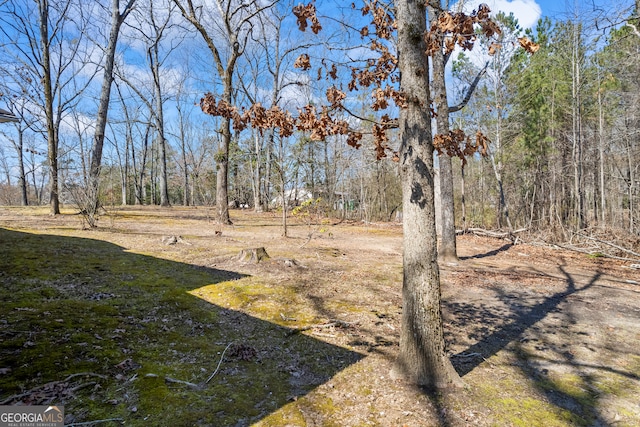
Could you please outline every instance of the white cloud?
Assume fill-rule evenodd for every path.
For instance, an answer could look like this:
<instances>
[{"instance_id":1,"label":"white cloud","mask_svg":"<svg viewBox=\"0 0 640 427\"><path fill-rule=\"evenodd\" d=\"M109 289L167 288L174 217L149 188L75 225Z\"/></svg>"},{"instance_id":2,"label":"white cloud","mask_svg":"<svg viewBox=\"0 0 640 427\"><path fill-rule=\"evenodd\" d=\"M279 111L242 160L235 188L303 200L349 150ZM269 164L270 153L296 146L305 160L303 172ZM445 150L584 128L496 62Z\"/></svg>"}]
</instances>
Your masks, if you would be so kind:
<instances>
[{"instance_id":1,"label":"white cloud","mask_svg":"<svg viewBox=\"0 0 640 427\"><path fill-rule=\"evenodd\" d=\"M512 12L522 28L533 28L542 14L540 5L534 0L459 0L463 2L465 12L470 12L478 8L479 5L483 3L488 5L491 11L492 15L494 15L501 11L508 15ZM455 11L458 7L458 2L451 8Z\"/></svg>"}]
</instances>

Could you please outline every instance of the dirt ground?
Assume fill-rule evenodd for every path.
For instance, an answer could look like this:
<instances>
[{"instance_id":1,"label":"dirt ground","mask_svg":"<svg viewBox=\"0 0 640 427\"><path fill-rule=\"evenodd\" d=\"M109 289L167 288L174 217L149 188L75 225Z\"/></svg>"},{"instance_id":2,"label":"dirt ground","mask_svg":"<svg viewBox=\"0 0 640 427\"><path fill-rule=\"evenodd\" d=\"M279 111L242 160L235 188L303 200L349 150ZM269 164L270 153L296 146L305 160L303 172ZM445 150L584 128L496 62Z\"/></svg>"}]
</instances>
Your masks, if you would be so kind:
<instances>
[{"instance_id":1,"label":"dirt ground","mask_svg":"<svg viewBox=\"0 0 640 427\"><path fill-rule=\"evenodd\" d=\"M81 218L75 215L47 216L44 210L0 207L0 227L30 233L45 233L107 241L129 251L191 265L234 272L243 278L219 285L214 291L204 287L192 293L215 305L265 321L346 350L357 356L327 379L291 369L290 387L302 390L287 401L252 418L237 418L233 425L290 426L574 426L639 426L640 420L640 271L630 263L527 244L512 245L502 240L461 235L458 240L459 263L440 266L446 337L451 358L468 388L439 395L388 379L398 346L401 308L401 283L402 231L400 225L329 221L313 227L301 220L291 219L288 238L283 238L279 214L232 211L234 225L222 227L212 222L213 210L176 207L164 210L149 208L113 209L101 220L98 230L83 230ZM241 249L264 247L271 258L257 264L236 258ZM260 349L258 338L248 344Z\"/></svg>"}]
</instances>

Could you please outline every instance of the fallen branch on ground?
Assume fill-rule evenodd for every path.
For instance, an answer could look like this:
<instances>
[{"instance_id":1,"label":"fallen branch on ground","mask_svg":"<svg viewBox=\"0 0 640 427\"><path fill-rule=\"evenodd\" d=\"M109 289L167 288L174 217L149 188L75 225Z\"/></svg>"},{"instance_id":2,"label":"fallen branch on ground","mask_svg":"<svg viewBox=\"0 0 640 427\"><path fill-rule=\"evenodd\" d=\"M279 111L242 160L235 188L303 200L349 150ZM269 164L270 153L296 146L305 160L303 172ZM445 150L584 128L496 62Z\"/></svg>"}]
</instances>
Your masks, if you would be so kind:
<instances>
[{"instance_id":1,"label":"fallen branch on ground","mask_svg":"<svg viewBox=\"0 0 640 427\"><path fill-rule=\"evenodd\" d=\"M506 239L511 241L517 243L519 237L515 234L521 233L528 230L526 228L510 231L496 231L488 230L480 228L468 228L461 230L456 230L456 235L471 234L482 237L488 237L500 239Z\"/></svg>"},{"instance_id":2,"label":"fallen branch on ground","mask_svg":"<svg viewBox=\"0 0 640 427\"><path fill-rule=\"evenodd\" d=\"M234 342L232 342L228 344L222 353L218 364L215 370L205 382L204 384L208 384L210 381L217 373L224 358L224 356L226 352L230 347L233 343Z\"/></svg>"},{"instance_id":3,"label":"fallen branch on ground","mask_svg":"<svg viewBox=\"0 0 640 427\"><path fill-rule=\"evenodd\" d=\"M211 380L218 372L222 363L224 359L224 355L234 342L230 342L226 347L222 353L220 359L216 368L206 381L198 384L182 380L175 379L171 377L167 376L162 377L156 374L150 373L146 374L145 377L152 378L163 378L165 382L169 383L185 385L196 390L202 390Z\"/></svg>"},{"instance_id":4,"label":"fallen branch on ground","mask_svg":"<svg viewBox=\"0 0 640 427\"><path fill-rule=\"evenodd\" d=\"M581 233L576 233L577 236L583 237L588 239L614 248L625 253L627 253L636 257L640 258L640 253L635 252L631 250L615 244L610 242L606 241L590 236L585 235Z\"/></svg>"},{"instance_id":5,"label":"fallen branch on ground","mask_svg":"<svg viewBox=\"0 0 640 427\"><path fill-rule=\"evenodd\" d=\"M287 332L286 336L291 336L308 330L315 329L320 329L334 327L339 327L348 328L353 326L357 324L357 322L347 322L333 319L326 323L310 325L303 327L293 329Z\"/></svg>"},{"instance_id":6,"label":"fallen branch on ground","mask_svg":"<svg viewBox=\"0 0 640 427\"><path fill-rule=\"evenodd\" d=\"M640 259L623 257L618 256L605 253L598 250L592 250L580 248L576 246L572 245L556 243L547 244L550 246L564 249L589 255L594 256L624 261L638 262Z\"/></svg>"}]
</instances>

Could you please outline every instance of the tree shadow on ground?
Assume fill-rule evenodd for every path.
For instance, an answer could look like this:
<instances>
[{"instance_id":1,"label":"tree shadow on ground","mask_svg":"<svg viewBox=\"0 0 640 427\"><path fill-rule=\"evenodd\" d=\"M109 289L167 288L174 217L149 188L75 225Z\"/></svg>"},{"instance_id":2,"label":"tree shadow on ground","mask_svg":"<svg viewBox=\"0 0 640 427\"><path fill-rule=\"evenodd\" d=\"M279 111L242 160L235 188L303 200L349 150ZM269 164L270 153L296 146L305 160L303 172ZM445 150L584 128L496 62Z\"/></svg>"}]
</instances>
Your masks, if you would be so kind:
<instances>
[{"instance_id":1,"label":"tree shadow on ground","mask_svg":"<svg viewBox=\"0 0 640 427\"><path fill-rule=\"evenodd\" d=\"M164 426L197 425L245 426L256 422L309 392L361 358L361 354L300 334L290 334L290 329L231 309L210 304L197 296L198 289L214 290L217 283L243 278L239 273L195 266L126 251L122 247L100 240L18 232L0 228L0 404L58 404L66 406L67 424L112 419L100 425Z\"/></svg>"},{"instance_id":2,"label":"tree shadow on ground","mask_svg":"<svg viewBox=\"0 0 640 427\"><path fill-rule=\"evenodd\" d=\"M483 258L495 256L502 252L508 251L513 245L512 243L507 243L499 248L489 251L485 253L477 254L470 256L460 257L460 260L477 259L481 259Z\"/></svg>"},{"instance_id":3,"label":"tree shadow on ground","mask_svg":"<svg viewBox=\"0 0 640 427\"><path fill-rule=\"evenodd\" d=\"M498 304L479 304L460 302L445 302L445 313L454 328L463 328L470 332L468 338L474 343L451 357L460 376L466 375L484 361L503 350L515 357L515 363L546 399L562 411L566 411L566 416L572 425L608 425L601 412L598 401L603 395L596 389L596 379L602 374L610 373L638 380L637 375L604 365L581 363L576 356L576 347L581 345L580 336L588 335L590 324L580 324L567 299L593 287L601 276L600 272L595 273L584 285L578 285L570 273L562 265L559 270L564 275L565 289L546 297L531 293L524 289L507 291L498 284L493 289ZM551 369L555 369L560 372L556 374ZM567 377L571 382L568 386ZM590 348L594 352L599 350Z\"/></svg>"}]
</instances>

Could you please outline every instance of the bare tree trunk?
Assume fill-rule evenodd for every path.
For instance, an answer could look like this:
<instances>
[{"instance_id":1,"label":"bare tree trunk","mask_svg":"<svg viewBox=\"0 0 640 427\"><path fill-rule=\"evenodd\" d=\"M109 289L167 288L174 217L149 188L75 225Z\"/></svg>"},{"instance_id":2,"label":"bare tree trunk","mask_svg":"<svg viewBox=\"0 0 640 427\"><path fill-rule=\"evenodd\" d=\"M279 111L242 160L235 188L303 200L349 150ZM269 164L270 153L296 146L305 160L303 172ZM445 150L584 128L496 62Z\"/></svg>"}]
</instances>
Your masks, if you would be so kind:
<instances>
[{"instance_id":1,"label":"bare tree trunk","mask_svg":"<svg viewBox=\"0 0 640 427\"><path fill-rule=\"evenodd\" d=\"M461 207L462 219L461 217L463 231L467 229L466 204L466 200L465 196L466 190L465 171L465 167L463 164L461 167L461 180L460 184L461 196Z\"/></svg>"},{"instance_id":2,"label":"bare tree trunk","mask_svg":"<svg viewBox=\"0 0 640 427\"><path fill-rule=\"evenodd\" d=\"M189 168L186 149L186 135L184 118L181 106L178 100L177 107L178 114L179 120L179 135L178 135L180 143L181 156L183 164L183 172L182 176L183 184L183 206L190 206L189 187ZM193 203L193 190L191 190L191 200Z\"/></svg>"},{"instance_id":3,"label":"bare tree trunk","mask_svg":"<svg viewBox=\"0 0 640 427\"><path fill-rule=\"evenodd\" d=\"M446 262L458 262L456 243L454 197L452 159L445 154L439 157L441 212L441 240L439 250L439 258ZM437 112L436 121L438 134L448 134L450 130L449 111L445 78L445 58L442 47L432 55L432 66L433 70L432 85L434 93L433 98ZM441 10L440 0L430 0L428 7L429 22L436 22L438 18L438 11ZM443 45L444 38L441 34L439 44Z\"/></svg>"},{"instance_id":4,"label":"bare tree trunk","mask_svg":"<svg viewBox=\"0 0 640 427\"><path fill-rule=\"evenodd\" d=\"M255 165L253 162L249 162L252 168L252 187L254 202L254 212L262 212L261 181L261 177L260 168L261 158L260 154L261 152L260 135L254 131L254 135Z\"/></svg>"},{"instance_id":5,"label":"bare tree trunk","mask_svg":"<svg viewBox=\"0 0 640 427\"><path fill-rule=\"evenodd\" d=\"M284 142L282 137L280 137L279 142L280 168L278 168L280 177L281 190L280 194L282 199L282 216L283 236L288 238L287 212L286 187L286 179L284 163Z\"/></svg>"},{"instance_id":6,"label":"bare tree trunk","mask_svg":"<svg viewBox=\"0 0 640 427\"><path fill-rule=\"evenodd\" d=\"M48 165L50 181L50 214L55 215L60 214L58 189L59 185L58 178L58 142L57 135L54 123L53 96L51 74L52 74L51 67L49 31L49 5L48 0L38 0L39 14L39 20L40 42L42 58L42 80L44 96L44 105L46 120L48 148Z\"/></svg>"},{"instance_id":7,"label":"bare tree trunk","mask_svg":"<svg viewBox=\"0 0 640 427\"><path fill-rule=\"evenodd\" d=\"M124 206L128 204L129 184L129 153L133 146L132 136L128 130L127 134L124 155L124 163L122 171L122 205Z\"/></svg>"},{"instance_id":8,"label":"bare tree trunk","mask_svg":"<svg viewBox=\"0 0 640 427\"><path fill-rule=\"evenodd\" d=\"M600 76L600 69L597 65L598 75L598 134L599 138L598 149L598 157L599 165L598 163L600 202L600 211L599 222L601 227L606 227L606 213L605 193L604 148L604 114Z\"/></svg>"},{"instance_id":9,"label":"bare tree trunk","mask_svg":"<svg viewBox=\"0 0 640 427\"><path fill-rule=\"evenodd\" d=\"M263 208L265 212L270 210L269 206L271 193L271 176L272 164L271 166L274 142L273 139L273 130L271 130L267 139L266 154L265 166L264 189L264 206Z\"/></svg>"},{"instance_id":10,"label":"bare tree trunk","mask_svg":"<svg viewBox=\"0 0 640 427\"><path fill-rule=\"evenodd\" d=\"M21 127L18 131L18 141L17 150L18 158L19 178L21 194L21 200L22 206L28 206L28 195L27 188L28 184L24 164L24 155L23 151L24 141L24 132Z\"/></svg>"},{"instance_id":11,"label":"bare tree trunk","mask_svg":"<svg viewBox=\"0 0 640 427\"><path fill-rule=\"evenodd\" d=\"M498 184L499 209L498 216L499 221L498 224L499 229L502 225L500 218L505 217L509 231L512 231L513 229L510 219L508 206L507 205L503 187L502 172L502 166L501 162L496 162L494 155L490 152L490 158L495 177Z\"/></svg>"},{"instance_id":12,"label":"bare tree trunk","mask_svg":"<svg viewBox=\"0 0 640 427\"><path fill-rule=\"evenodd\" d=\"M128 199L129 160L129 150L133 151L133 135L132 137L134 123L129 114L125 99L122 94L118 85L115 86L118 94L124 116L125 126L125 146L124 153L121 157L119 150L118 145L114 143L120 164L121 186L121 203L123 206L127 205Z\"/></svg>"},{"instance_id":13,"label":"bare tree trunk","mask_svg":"<svg viewBox=\"0 0 640 427\"><path fill-rule=\"evenodd\" d=\"M401 150L400 155L403 197L403 220L404 242L403 265L403 307L400 352L392 372L393 378L404 378L415 384L434 387L446 387L462 383L446 354L443 332L435 220L433 174L433 149L429 110L423 106L421 100L429 99L428 63L423 36L426 29L426 12L424 2L417 0L395 0L398 32L399 68L401 72L401 89L410 96L408 100L408 107L400 111Z\"/></svg>"},{"instance_id":14,"label":"bare tree trunk","mask_svg":"<svg viewBox=\"0 0 640 427\"><path fill-rule=\"evenodd\" d=\"M635 226L635 205L634 201L635 189L635 172L634 170L638 162L634 162L634 157L632 153L633 149L633 144L630 137L627 149L628 173L628 188L629 210L629 233L633 235L636 231Z\"/></svg>"},{"instance_id":15,"label":"bare tree trunk","mask_svg":"<svg viewBox=\"0 0 640 427\"><path fill-rule=\"evenodd\" d=\"M170 206L168 188L167 166L166 143L164 124L163 103L160 76L158 46L159 38L154 45L149 50L149 56L154 82L155 110L154 115L156 119L156 129L158 142L159 156L159 169L160 191L160 205L164 207Z\"/></svg>"},{"instance_id":16,"label":"bare tree trunk","mask_svg":"<svg viewBox=\"0 0 640 427\"><path fill-rule=\"evenodd\" d=\"M229 150L231 139L230 119L222 118L222 123L220 131L222 137L221 142L216 160L218 169L217 171L216 190L216 202L218 213L218 223L227 225L231 224L229 213L228 182L229 156ZM229 92L229 101L231 97Z\"/></svg>"},{"instance_id":17,"label":"bare tree trunk","mask_svg":"<svg viewBox=\"0 0 640 427\"><path fill-rule=\"evenodd\" d=\"M584 190L583 164L584 160L583 151L583 145L581 107L581 78L580 43L579 25L573 22L572 59L572 138L573 140L572 157L574 173L574 196L576 225L578 229L584 229L586 226L585 211Z\"/></svg>"},{"instance_id":18,"label":"bare tree trunk","mask_svg":"<svg viewBox=\"0 0 640 427\"><path fill-rule=\"evenodd\" d=\"M129 0L121 14L120 11L120 0L112 0L111 10L112 16L110 34L104 58L104 72L96 123L95 128L94 139L91 151L91 157L89 173L88 203L86 207L90 216L94 217L97 213L99 206L99 182L102 156L112 83L114 78L113 74L117 44L120 28L127 16L132 10L135 0Z\"/></svg>"}]
</instances>

